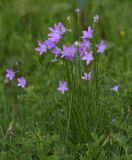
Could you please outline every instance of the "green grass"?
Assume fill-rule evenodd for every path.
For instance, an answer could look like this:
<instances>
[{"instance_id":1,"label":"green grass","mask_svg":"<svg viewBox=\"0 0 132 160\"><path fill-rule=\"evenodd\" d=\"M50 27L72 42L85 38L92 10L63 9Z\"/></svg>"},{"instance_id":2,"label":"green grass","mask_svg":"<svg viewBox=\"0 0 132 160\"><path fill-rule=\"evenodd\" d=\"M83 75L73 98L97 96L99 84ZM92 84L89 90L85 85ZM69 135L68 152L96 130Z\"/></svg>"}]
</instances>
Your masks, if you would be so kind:
<instances>
[{"instance_id":1,"label":"green grass","mask_svg":"<svg viewBox=\"0 0 132 160\"><path fill-rule=\"evenodd\" d=\"M131 0L88 0L77 1L59 0L37 0L22 0L22 2L15 0L1 0L0 3L0 160L81 160L132 160L132 128L131 109L132 101L131 97L132 93L132 65L131 60L132 44L132 27L131 12L132 4ZM54 23L61 22L67 25L66 17L71 16L72 22L72 28L74 33L71 41L77 40L77 17L74 11L78 7L82 9L81 22L81 29L87 28L87 26L92 24L92 17L97 14L100 16L99 33L99 39L105 39L107 43L108 48L105 54L100 56L99 61L98 83L99 87L98 91L99 97L97 106L94 105L92 94L94 92L92 83L79 82L79 86L77 86L63 96L56 91L58 84L58 80L65 78L73 83L72 78L74 77L67 78L65 71L61 62L54 63L50 63L52 58L48 55L38 56L34 49L37 45L37 39L45 39L48 32L48 27L53 26ZM15 81L9 82L5 79L5 69L11 67L15 69L20 68L22 74L26 77L28 85L23 89L18 88ZM113 93L110 89L115 83L120 85L119 94ZM65 43L69 43L68 37L65 37ZM67 64L69 70L70 72L70 64ZM75 70L72 74L76 75ZM75 64L72 65L75 69ZM80 85L83 89L80 90Z\"/></svg>"}]
</instances>

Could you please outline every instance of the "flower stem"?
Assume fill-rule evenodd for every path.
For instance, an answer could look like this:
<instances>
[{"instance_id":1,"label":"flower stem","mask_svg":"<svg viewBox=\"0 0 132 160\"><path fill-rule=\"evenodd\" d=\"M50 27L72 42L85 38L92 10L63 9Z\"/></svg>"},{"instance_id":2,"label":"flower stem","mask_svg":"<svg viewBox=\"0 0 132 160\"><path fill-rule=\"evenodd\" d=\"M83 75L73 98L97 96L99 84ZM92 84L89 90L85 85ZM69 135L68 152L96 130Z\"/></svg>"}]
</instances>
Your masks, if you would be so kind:
<instances>
[{"instance_id":1,"label":"flower stem","mask_svg":"<svg viewBox=\"0 0 132 160\"><path fill-rule=\"evenodd\" d=\"M77 30L78 36L78 45L80 42L80 12L78 12L77 15L77 26L78 32ZM81 62L79 52L78 50L78 74L79 72L78 77L78 82L80 80L81 74Z\"/></svg>"},{"instance_id":2,"label":"flower stem","mask_svg":"<svg viewBox=\"0 0 132 160\"><path fill-rule=\"evenodd\" d=\"M93 85L94 89L94 95L93 96L94 100L93 98L94 102L94 106L95 112L94 110L95 117L96 117L98 113L97 114L98 110L98 63L99 59L98 55L96 51L96 42L98 37L95 37L93 40L93 47L94 61L94 87ZM94 29L96 32L95 28L96 29L94 25ZM97 30L98 32L98 28L97 26Z\"/></svg>"}]
</instances>

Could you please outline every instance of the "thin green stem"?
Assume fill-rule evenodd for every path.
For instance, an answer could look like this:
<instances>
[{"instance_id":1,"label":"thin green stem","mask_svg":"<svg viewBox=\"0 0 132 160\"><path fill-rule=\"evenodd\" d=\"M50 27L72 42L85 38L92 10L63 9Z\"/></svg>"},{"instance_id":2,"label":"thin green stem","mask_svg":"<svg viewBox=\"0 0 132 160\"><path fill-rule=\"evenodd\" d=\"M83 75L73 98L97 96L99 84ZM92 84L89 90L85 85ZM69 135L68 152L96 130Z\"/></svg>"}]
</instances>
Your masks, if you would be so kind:
<instances>
[{"instance_id":1,"label":"thin green stem","mask_svg":"<svg viewBox=\"0 0 132 160\"><path fill-rule=\"evenodd\" d=\"M94 98L93 101L94 99L94 106L95 112L94 110L95 114L96 117L98 110L98 63L99 59L98 55L96 51L96 46L97 38L99 37L96 36L93 40L93 48L94 62L94 87L93 85L94 89L94 96L93 94ZM95 28L96 29L94 25L94 27L95 33L96 31ZM98 27L97 30L98 32Z\"/></svg>"},{"instance_id":2,"label":"thin green stem","mask_svg":"<svg viewBox=\"0 0 132 160\"><path fill-rule=\"evenodd\" d=\"M66 132L65 145L69 134L70 122L71 118L72 104L72 93L70 99L69 110L68 119Z\"/></svg>"},{"instance_id":3,"label":"thin green stem","mask_svg":"<svg viewBox=\"0 0 132 160\"><path fill-rule=\"evenodd\" d=\"M78 34L78 45L80 42L80 12L78 12L77 15L77 23L78 27L77 25L78 32L77 30ZM79 72L78 76L79 74L78 78L78 82L79 82L81 75L81 64L79 52L78 53L78 74Z\"/></svg>"}]
</instances>

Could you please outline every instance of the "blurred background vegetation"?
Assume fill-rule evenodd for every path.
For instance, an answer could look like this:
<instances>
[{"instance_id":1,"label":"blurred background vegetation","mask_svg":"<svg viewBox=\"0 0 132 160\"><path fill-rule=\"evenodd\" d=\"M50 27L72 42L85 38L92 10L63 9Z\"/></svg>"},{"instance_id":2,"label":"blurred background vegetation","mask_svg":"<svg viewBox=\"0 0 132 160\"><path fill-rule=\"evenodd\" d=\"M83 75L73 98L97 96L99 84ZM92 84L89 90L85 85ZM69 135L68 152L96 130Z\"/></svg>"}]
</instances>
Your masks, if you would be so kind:
<instances>
[{"instance_id":1,"label":"blurred background vegetation","mask_svg":"<svg viewBox=\"0 0 132 160\"><path fill-rule=\"evenodd\" d=\"M55 72L54 66L44 59L44 57L40 58L34 49L37 45L38 39L43 40L47 38L48 28L55 23L60 22L67 26L67 17L71 16L73 29L75 33L74 40L76 39L76 18L75 9L80 8L81 10L81 25L82 29L86 29L88 25L92 25L93 18L96 14L100 16L100 25L99 29L100 33L100 37L106 41L108 45L108 51L101 60L104 64L99 66L106 75L102 74L102 78L105 78L105 84L108 88L108 82L112 82L120 84L128 89L122 92L123 102L129 109L128 104L132 104L131 96L132 92L132 61L131 63L132 55L132 0L0 0L0 160L7 160L17 159L28 160L32 159L37 160L45 160L50 158L54 160L63 159L64 157L62 149L64 147L60 140L59 126L62 133L66 128L62 127L59 119L63 118L63 116L60 109L49 108L52 106L52 89L51 84L55 82L49 79L51 72ZM12 68L17 69L19 66L21 72L26 78L28 82L28 86L26 89L22 90L16 86L16 82L9 83L5 78L5 68ZM73 146L73 144L68 144L73 148L66 151L70 154L64 156L68 159L76 158L79 153L85 152L85 146L79 147L80 144ZM15 127L15 140L10 139L8 131L10 125ZM115 155L115 160L120 155ZM94 147L94 150L96 150L97 143ZM81 148L79 152L77 148ZM94 136L98 139L102 139L100 138ZM57 106L60 107L58 102Z\"/></svg>"}]
</instances>

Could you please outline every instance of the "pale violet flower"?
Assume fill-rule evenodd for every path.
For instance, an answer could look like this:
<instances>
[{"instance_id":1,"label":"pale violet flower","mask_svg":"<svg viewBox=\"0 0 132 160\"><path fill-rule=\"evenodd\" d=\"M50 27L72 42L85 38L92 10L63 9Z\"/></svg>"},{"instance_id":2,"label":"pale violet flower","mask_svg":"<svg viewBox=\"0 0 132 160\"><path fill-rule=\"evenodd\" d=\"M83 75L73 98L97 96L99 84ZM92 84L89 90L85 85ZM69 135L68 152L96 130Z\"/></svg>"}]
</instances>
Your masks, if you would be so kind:
<instances>
[{"instance_id":1,"label":"pale violet flower","mask_svg":"<svg viewBox=\"0 0 132 160\"><path fill-rule=\"evenodd\" d=\"M38 41L38 46L40 46L34 49L39 52L40 55L46 52L47 50L47 48L45 42Z\"/></svg>"},{"instance_id":2,"label":"pale violet flower","mask_svg":"<svg viewBox=\"0 0 132 160\"><path fill-rule=\"evenodd\" d=\"M24 77L20 77L16 79L18 80L18 86L23 87L21 88L25 87L26 83L26 79Z\"/></svg>"},{"instance_id":3,"label":"pale violet flower","mask_svg":"<svg viewBox=\"0 0 132 160\"><path fill-rule=\"evenodd\" d=\"M65 57L66 59L72 61L74 58L78 50L73 43L72 45L68 46L68 47L64 45L63 44L63 49L61 53L62 54L61 58Z\"/></svg>"},{"instance_id":4,"label":"pale violet flower","mask_svg":"<svg viewBox=\"0 0 132 160\"><path fill-rule=\"evenodd\" d=\"M6 77L7 79L12 80L14 78L15 74L15 72L11 69L6 69Z\"/></svg>"},{"instance_id":5,"label":"pale violet flower","mask_svg":"<svg viewBox=\"0 0 132 160\"><path fill-rule=\"evenodd\" d=\"M67 86L67 82L65 82L59 81L59 87L56 89L59 91L63 94L64 94L64 92L69 90Z\"/></svg>"},{"instance_id":6,"label":"pale violet flower","mask_svg":"<svg viewBox=\"0 0 132 160\"><path fill-rule=\"evenodd\" d=\"M91 78L91 73L93 72L87 72L89 73L84 73L84 74L81 78L81 79L86 80L90 80Z\"/></svg>"},{"instance_id":7,"label":"pale violet flower","mask_svg":"<svg viewBox=\"0 0 132 160\"><path fill-rule=\"evenodd\" d=\"M82 60L86 60L87 66L93 59L94 61L94 57L92 55L92 51L89 52L85 51L85 54L82 58Z\"/></svg>"},{"instance_id":8,"label":"pale violet flower","mask_svg":"<svg viewBox=\"0 0 132 160\"><path fill-rule=\"evenodd\" d=\"M94 17L94 21L96 24L99 20L99 16L97 15L95 16Z\"/></svg>"},{"instance_id":9,"label":"pale violet flower","mask_svg":"<svg viewBox=\"0 0 132 160\"><path fill-rule=\"evenodd\" d=\"M87 39L92 38L92 34L94 30L92 30L92 29L89 25L88 30L89 31L83 31L83 36L82 37L83 39Z\"/></svg>"},{"instance_id":10,"label":"pale violet flower","mask_svg":"<svg viewBox=\"0 0 132 160\"><path fill-rule=\"evenodd\" d=\"M79 48L79 52L81 57L85 55L85 51L86 52L90 50L90 42L91 41L87 40L84 39L82 43L81 41Z\"/></svg>"},{"instance_id":11,"label":"pale violet flower","mask_svg":"<svg viewBox=\"0 0 132 160\"><path fill-rule=\"evenodd\" d=\"M57 24L55 24L53 28L51 27L49 28L50 32L48 35L49 36L49 40L51 40L53 42L57 43L62 37L62 36L66 31L66 29L64 25L60 22Z\"/></svg>"},{"instance_id":12,"label":"pale violet flower","mask_svg":"<svg viewBox=\"0 0 132 160\"><path fill-rule=\"evenodd\" d=\"M67 30L64 25L60 22L58 24L59 29L60 27L61 34L64 34Z\"/></svg>"},{"instance_id":13,"label":"pale violet flower","mask_svg":"<svg viewBox=\"0 0 132 160\"><path fill-rule=\"evenodd\" d=\"M116 91L116 93L119 89L119 85L116 85L112 87L111 90Z\"/></svg>"},{"instance_id":14,"label":"pale violet flower","mask_svg":"<svg viewBox=\"0 0 132 160\"><path fill-rule=\"evenodd\" d=\"M101 53L102 54L105 50L106 49L106 45L103 40L98 44L96 45L97 49L97 53Z\"/></svg>"},{"instance_id":15,"label":"pale violet flower","mask_svg":"<svg viewBox=\"0 0 132 160\"><path fill-rule=\"evenodd\" d=\"M49 40L45 40L45 42L44 42L47 48L50 49L54 48L56 45L56 43L51 41L52 40L47 39Z\"/></svg>"},{"instance_id":16,"label":"pale violet flower","mask_svg":"<svg viewBox=\"0 0 132 160\"><path fill-rule=\"evenodd\" d=\"M55 47L52 51L52 52L55 56L55 58L57 58L59 54L60 56L61 52L61 49L59 47Z\"/></svg>"}]
</instances>

